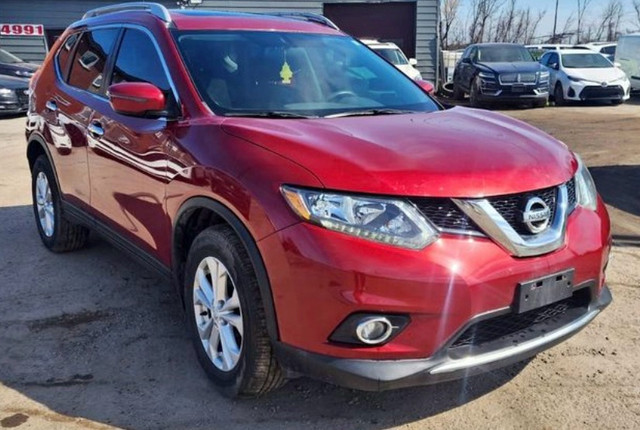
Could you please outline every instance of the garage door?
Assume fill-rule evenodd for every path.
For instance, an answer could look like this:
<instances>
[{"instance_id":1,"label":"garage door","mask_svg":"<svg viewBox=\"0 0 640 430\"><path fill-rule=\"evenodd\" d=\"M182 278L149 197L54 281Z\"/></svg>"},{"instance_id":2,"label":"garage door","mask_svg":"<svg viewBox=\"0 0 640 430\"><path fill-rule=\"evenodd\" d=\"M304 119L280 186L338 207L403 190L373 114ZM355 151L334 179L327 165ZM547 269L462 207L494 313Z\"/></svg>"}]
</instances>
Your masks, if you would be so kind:
<instances>
[{"instance_id":1,"label":"garage door","mask_svg":"<svg viewBox=\"0 0 640 430\"><path fill-rule=\"evenodd\" d=\"M415 57L416 29L416 2L387 2L385 3L324 3L324 14L335 23L344 31L358 38L376 39L396 43L408 57Z\"/></svg>"}]
</instances>

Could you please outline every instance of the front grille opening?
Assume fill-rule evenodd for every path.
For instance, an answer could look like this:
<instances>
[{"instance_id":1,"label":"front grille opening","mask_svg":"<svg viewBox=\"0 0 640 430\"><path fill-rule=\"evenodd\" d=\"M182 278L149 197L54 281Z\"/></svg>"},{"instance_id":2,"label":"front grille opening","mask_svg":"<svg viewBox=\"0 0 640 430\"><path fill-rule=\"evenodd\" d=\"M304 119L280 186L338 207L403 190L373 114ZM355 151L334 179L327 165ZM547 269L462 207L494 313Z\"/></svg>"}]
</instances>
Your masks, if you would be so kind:
<instances>
[{"instance_id":1,"label":"front grille opening","mask_svg":"<svg viewBox=\"0 0 640 430\"><path fill-rule=\"evenodd\" d=\"M568 298L521 314L511 313L480 321L470 326L451 344L450 349L469 347L478 347L501 340L506 345L519 343L544 334L565 324L587 312L590 299L590 288L581 288Z\"/></svg>"}]
</instances>

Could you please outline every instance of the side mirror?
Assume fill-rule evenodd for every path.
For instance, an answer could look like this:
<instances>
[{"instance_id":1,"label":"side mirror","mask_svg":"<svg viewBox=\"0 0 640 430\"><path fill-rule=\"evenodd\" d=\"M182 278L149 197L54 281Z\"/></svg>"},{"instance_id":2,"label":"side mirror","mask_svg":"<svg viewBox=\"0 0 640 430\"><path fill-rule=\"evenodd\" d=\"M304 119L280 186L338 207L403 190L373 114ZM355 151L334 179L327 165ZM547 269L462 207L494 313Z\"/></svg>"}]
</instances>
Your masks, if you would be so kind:
<instances>
[{"instance_id":1,"label":"side mirror","mask_svg":"<svg viewBox=\"0 0 640 430\"><path fill-rule=\"evenodd\" d=\"M551 63L550 62L549 67L555 70L558 70L559 68L559 67L558 63Z\"/></svg>"},{"instance_id":2,"label":"side mirror","mask_svg":"<svg viewBox=\"0 0 640 430\"><path fill-rule=\"evenodd\" d=\"M465 57L461 59L461 62L467 64L471 64L471 60L470 57Z\"/></svg>"},{"instance_id":3,"label":"side mirror","mask_svg":"<svg viewBox=\"0 0 640 430\"><path fill-rule=\"evenodd\" d=\"M159 116L166 115L166 100L162 91L152 84L140 82L126 82L111 85L108 89L108 96L110 104L114 111L123 115L140 116Z\"/></svg>"},{"instance_id":4,"label":"side mirror","mask_svg":"<svg viewBox=\"0 0 640 430\"><path fill-rule=\"evenodd\" d=\"M416 66L418 63L416 59L414 58L410 58L409 60L409 64L412 66Z\"/></svg>"},{"instance_id":5,"label":"side mirror","mask_svg":"<svg viewBox=\"0 0 640 430\"><path fill-rule=\"evenodd\" d=\"M620 62L615 62L613 63L616 68L621 68L622 66Z\"/></svg>"},{"instance_id":6,"label":"side mirror","mask_svg":"<svg viewBox=\"0 0 640 430\"><path fill-rule=\"evenodd\" d=\"M434 85L430 82L425 80L416 80L416 83L426 92L430 95L434 95L435 89Z\"/></svg>"}]
</instances>

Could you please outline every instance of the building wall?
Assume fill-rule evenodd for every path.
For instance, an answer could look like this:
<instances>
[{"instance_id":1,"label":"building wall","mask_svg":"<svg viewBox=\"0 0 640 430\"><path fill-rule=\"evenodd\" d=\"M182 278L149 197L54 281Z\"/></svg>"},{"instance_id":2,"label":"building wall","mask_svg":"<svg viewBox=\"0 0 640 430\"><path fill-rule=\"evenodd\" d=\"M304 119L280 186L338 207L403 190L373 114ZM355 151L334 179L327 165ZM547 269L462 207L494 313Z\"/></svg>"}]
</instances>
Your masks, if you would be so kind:
<instances>
[{"instance_id":1,"label":"building wall","mask_svg":"<svg viewBox=\"0 0 640 430\"><path fill-rule=\"evenodd\" d=\"M87 10L119 2L115 0L32 0L28 2L24 0L0 0L0 23L24 23L43 24L46 30L64 28L81 17ZM419 69L425 78L435 82L438 65L438 44L439 0L417 0L416 51ZM328 0L324 1L308 0L286 0L272 1L250 0L203 0L202 4L196 8L253 12L267 12L281 10L291 10L318 13L323 13L323 4L336 1L365 3L370 0ZM39 46L35 46L37 38L0 37L0 46L27 60L41 61L44 56L43 43L39 38ZM170 8L176 7L176 0L154 0Z\"/></svg>"}]
</instances>

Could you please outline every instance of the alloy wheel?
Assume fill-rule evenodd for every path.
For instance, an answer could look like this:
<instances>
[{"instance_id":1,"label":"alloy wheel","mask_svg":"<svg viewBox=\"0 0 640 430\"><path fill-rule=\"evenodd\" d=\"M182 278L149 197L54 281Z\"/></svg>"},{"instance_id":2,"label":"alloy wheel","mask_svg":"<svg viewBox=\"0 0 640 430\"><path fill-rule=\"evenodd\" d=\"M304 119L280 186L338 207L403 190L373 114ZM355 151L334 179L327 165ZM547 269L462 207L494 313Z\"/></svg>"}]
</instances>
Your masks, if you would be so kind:
<instances>
[{"instance_id":1,"label":"alloy wheel","mask_svg":"<svg viewBox=\"0 0 640 430\"><path fill-rule=\"evenodd\" d=\"M36 178L35 195L38 216L41 228L47 238L53 236L55 225L55 214L51 188L49 182L45 173L41 171Z\"/></svg>"},{"instance_id":2,"label":"alloy wheel","mask_svg":"<svg viewBox=\"0 0 640 430\"><path fill-rule=\"evenodd\" d=\"M203 347L212 363L221 371L228 372L234 369L237 365L241 355L243 343L243 324L242 311L237 289L229 272L221 261L213 257L207 257L198 264L193 287L193 299L194 313L199 336Z\"/></svg>"}]
</instances>

